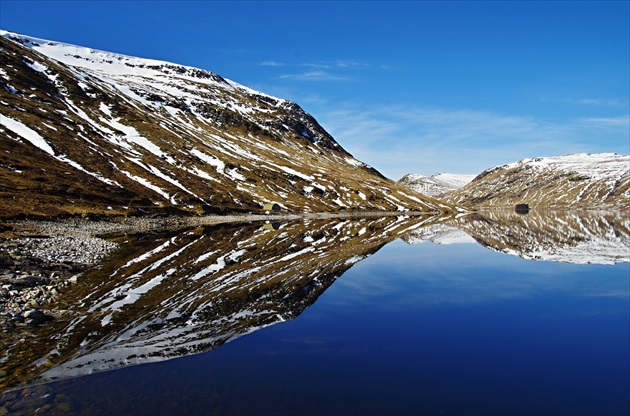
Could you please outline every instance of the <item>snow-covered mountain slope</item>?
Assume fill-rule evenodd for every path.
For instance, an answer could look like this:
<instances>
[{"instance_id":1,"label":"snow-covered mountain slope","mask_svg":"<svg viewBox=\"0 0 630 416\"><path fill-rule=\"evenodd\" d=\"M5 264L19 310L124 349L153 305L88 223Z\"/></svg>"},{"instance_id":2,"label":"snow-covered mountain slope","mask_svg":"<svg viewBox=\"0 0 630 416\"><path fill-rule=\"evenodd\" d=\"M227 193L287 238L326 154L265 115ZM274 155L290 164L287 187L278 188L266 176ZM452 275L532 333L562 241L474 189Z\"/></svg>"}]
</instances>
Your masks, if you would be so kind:
<instances>
[{"instance_id":1,"label":"snow-covered mountain slope","mask_svg":"<svg viewBox=\"0 0 630 416\"><path fill-rule=\"evenodd\" d=\"M542 157L523 160L485 170L470 183L455 191L443 196L446 201L472 207L512 207L517 204L525 203L535 208L589 207L630 208L630 156L611 153L579 154L551 157Z\"/></svg>"},{"instance_id":2,"label":"snow-covered mountain slope","mask_svg":"<svg viewBox=\"0 0 630 416\"><path fill-rule=\"evenodd\" d=\"M438 197L446 193L460 188L472 181L477 175L456 174L444 173L440 173L429 176L425 176L417 174L410 174L403 175L403 177L397 182L412 190L431 197Z\"/></svg>"},{"instance_id":3,"label":"snow-covered mountain slope","mask_svg":"<svg viewBox=\"0 0 630 416\"><path fill-rule=\"evenodd\" d=\"M5 380L10 388L39 375L44 380L79 376L136 364L155 362L211 350L229 341L263 327L294 318L313 303L339 277L350 267L374 253L389 242L412 230L432 224L440 217L427 215L345 220L312 220L273 224L226 225L192 229L169 235L155 235L148 239L126 238L118 256L110 259L97 269L85 272L77 285L71 287L57 302L72 314L50 322L46 330L23 345L17 342L7 347L4 357L10 377Z\"/></svg>"},{"instance_id":4,"label":"snow-covered mountain slope","mask_svg":"<svg viewBox=\"0 0 630 416\"><path fill-rule=\"evenodd\" d=\"M116 54L0 31L0 179L1 217L29 214L44 216L68 214L127 214L143 211L205 213L257 211L267 202L277 202L286 209L298 212L355 209L443 211L453 207L407 190L351 156L308 114L294 103L257 92L204 70L170 63Z\"/></svg>"},{"instance_id":5,"label":"snow-covered mountain slope","mask_svg":"<svg viewBox=\"0 0 630 416\"><path fill-rule=\"evenodd\" d=\"M621 262L630 262L630 217L619 211L599 212L586 211L582 212L555 210L534 210L524 215L518 214L511 210L488 210L472 215L460 218L448 224L463 230L484 246L492 250L518 256L527 259L552 261L579 264L613 264Z\"/></svg>"}]
</instances>

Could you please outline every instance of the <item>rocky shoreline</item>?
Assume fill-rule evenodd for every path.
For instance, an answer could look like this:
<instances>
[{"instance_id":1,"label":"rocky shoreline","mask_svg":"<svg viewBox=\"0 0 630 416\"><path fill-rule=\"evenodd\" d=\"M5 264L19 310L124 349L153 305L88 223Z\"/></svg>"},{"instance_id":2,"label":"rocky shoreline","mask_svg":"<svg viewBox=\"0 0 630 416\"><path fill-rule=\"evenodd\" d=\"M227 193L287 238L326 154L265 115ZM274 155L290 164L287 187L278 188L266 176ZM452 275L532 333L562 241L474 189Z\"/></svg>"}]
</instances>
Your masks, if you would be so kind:
<instances>
[{"instance_id":1,"label":"rocky shoreline","mask_svg":"<svg viewBox=\"0 0 630 416\"><path fill-rule=\"evenodd\" d=\"M73 313L59 308L55 301L68 286L77 283L83 271L98 264L118 248L118 244L102 237L109 235L115 235L160 228L155 220L129 219L98 221L80 218L41 221L28 220L5 223L0 241L0 330L4 332L20 326L39 325L49 321Z\"/></svg>"},{"instance_id":2,"label":"rocky shoreline","mask_svg":"<svg viewBox=\"0 0 630 416\"><path fill-rule=\"evenodd\" d=\"M76 283L80 273L88 267L95 265L117 248L117 244L100 238L88 237L57 236L53 237L40 236L0 239L0 329L5 330L21 325L36 325L44 323L66 313L53 307L57 296L69 285Z\"/></svg>"}]
</instances>

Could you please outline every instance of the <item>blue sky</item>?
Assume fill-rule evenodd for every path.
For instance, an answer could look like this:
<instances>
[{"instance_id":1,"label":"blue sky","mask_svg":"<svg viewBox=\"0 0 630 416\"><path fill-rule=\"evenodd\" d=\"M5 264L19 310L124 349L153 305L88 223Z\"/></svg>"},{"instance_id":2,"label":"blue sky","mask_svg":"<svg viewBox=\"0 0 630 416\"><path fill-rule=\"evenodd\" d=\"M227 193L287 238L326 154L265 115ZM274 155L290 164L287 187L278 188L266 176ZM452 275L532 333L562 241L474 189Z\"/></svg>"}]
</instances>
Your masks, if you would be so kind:
<instances>
[{"instance_id":1,"label":"blue sky","mask_svg":"<svg viewBox=\"0 0 630 416\"><path fill-rule=\"evenodd\" d=\"M437 172L478 173L487 168L525 158L585 152L630 153L630 29L630 1L556 2L408 1L404 2L262 1L0 1L0 27L5 30L124 54L164 60L207 69L254 89L297 102L320 122L348 152L395 180L410 172L429 175Z\"/></svg>"}]
</instances>

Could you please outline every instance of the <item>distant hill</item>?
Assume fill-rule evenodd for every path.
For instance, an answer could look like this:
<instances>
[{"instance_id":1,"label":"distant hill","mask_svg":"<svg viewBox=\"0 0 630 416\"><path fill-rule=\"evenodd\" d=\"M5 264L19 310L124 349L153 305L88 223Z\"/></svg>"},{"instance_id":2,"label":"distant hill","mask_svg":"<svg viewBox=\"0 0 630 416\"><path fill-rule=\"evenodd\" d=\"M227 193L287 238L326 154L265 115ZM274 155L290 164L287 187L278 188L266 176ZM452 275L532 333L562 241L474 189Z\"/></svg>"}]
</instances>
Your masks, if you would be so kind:
<instances>
[{"instance_id":1,"label":"distant hill","mask_svg":"<svg viewBox=\"0 0 630 416\"><path fill-rule=\"evenodd\" d=\"M28 215L34 216L134 214L151 212L190 214L261 211L265 203L274 202L289 211L387 210L450 211L453 207L403 188L348 153L308 114L296 104L255 91L208 71L166 62L127 56L0 31L0 218Z\"/></svg>"},{"instance_id":2,"label":"distant hill","mask_svg":"<svg viewBox=\"0 0 630 416\"><path fill-rule=\"evenodd\" d=\"M513 207L517 204L527 204L531 207L542 208L597 208L630 209L630 156L611 153L577 154L553 157L537 157L487 169L465 186L442 197L445 201L472 208L491 207Z\"/></svg>"},{"instance_id":3,"label":"distant hill","mask_svg":"<svg viewBox=\"0 0 630 416\"><path fill-rule=\"evenodd\" d=\"M460 188L473 180L477 176L475 175L440 173L429 176L409 173L403 176L398 182L399 184L403 185L412 190L431 197L437 197Z\"/></svg>"}]
</instances>

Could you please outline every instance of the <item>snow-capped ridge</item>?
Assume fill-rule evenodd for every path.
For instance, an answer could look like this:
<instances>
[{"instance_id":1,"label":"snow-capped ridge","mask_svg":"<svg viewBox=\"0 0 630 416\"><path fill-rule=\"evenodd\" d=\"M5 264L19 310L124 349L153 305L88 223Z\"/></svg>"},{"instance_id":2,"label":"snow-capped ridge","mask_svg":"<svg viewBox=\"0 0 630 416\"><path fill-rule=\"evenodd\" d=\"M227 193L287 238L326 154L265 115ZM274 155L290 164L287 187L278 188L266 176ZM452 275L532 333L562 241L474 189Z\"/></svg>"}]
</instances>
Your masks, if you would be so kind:
<instances>
[{"instance_id":1,"label":"snow-capped ridge","mask_svg":"<svg viewBox=\"0 0 630 416\"><path fill-rule=\"evenodd\" d=\"M594 179L607 179L622 176L630 170L630 159L628 156L612 153L591 153L569 154L560 156L548 157L538 157L526 159L501 166L508 169L524 166L530 166L541 170L550 169L559 169L576 172L580 174L588 176Z\"/></svg>"},{"instance_id":2,"label":"snow-capped ridge","mask_svg":"<svg viewBox=\"0 0 630 416\"><path fill-rule=\"evenodd\" d=\"M148 77L163 74L164 70L173 72L183 79L187 77L225 85L252 95L257 95L271 99L279 105L287 103L288 101L250 88L207 70L157 59L137 57L120 53L110 52L89 47L79 46L63 42L52 41L11 32L4 30L0 30L0 36L18 41L28 47L64 64L85 69L105 72L114 75L132 75Z\"/></svg>"},{"instance_id":3,"label":"snow-capped ridge","mask_svg":"<svg viewBox=\"0 0 630 416\"><path fill-rule=\"evenodd\" d=\"M139 74L150 75L159 67L165 67L173 69L183 68L195 74L200 78L213 78L214 81L221 82L234 87L244 87L233 81L226 80L215 73L206 70L174 63L167 61L137 57L119 53L109 52L89 47L79 46L67 43L42 39L3 30L0 30L0 36L16 41L57 61L72 66L101 70L108 68L109 72L114 72L120 65L125 66L123 73L135 72ZM98 67L106 63L108 66Z\"/></svg>"}]
</instances>

